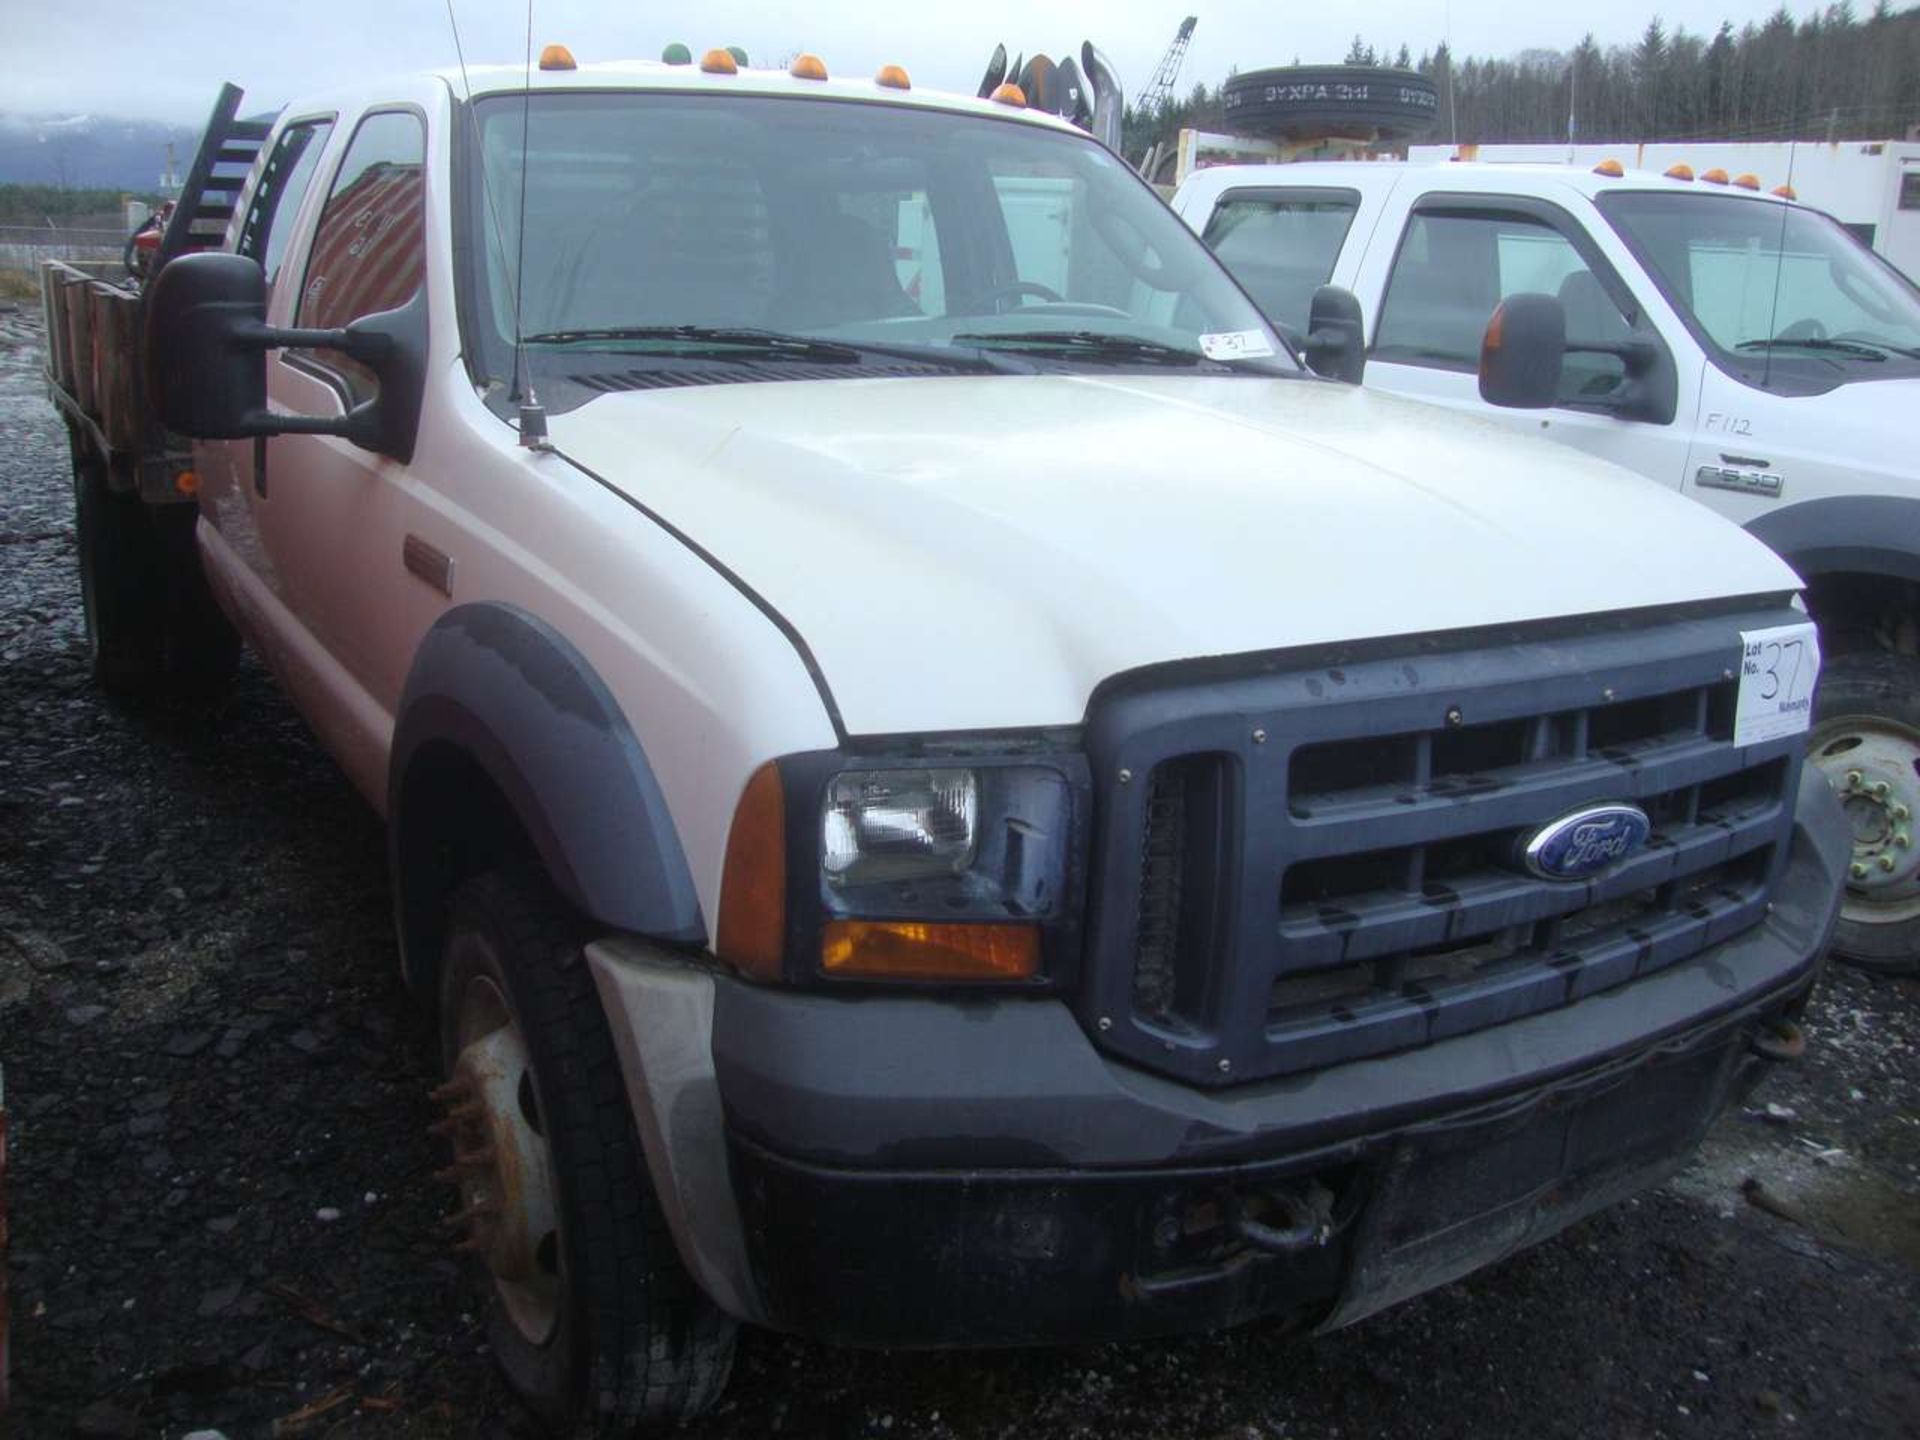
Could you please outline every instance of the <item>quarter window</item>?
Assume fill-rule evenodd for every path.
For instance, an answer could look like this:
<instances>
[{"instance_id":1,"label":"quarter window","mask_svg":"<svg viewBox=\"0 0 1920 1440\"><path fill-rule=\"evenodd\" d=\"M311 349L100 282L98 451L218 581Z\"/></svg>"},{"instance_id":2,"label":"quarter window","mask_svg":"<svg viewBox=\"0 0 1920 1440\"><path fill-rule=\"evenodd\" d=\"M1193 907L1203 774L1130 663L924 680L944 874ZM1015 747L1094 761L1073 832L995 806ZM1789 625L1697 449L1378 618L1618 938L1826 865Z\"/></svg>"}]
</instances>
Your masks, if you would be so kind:
<instances>
[{"instance_id":1,"label":"quarter window","mask_svg":"<svg viewBox=\"0 0 1920 1440\"><path fill-rule=\"evenodd\" d=\"M1609 343L1628 339L1633 329L1573 243L1556 228L1530 215L1437 210L1416 213L1409 224L1391 276L1376 333L1374 356L1378 360L1464 370L1476 370L1485 328L1499 302L1517 293L1542 293L1558 297L1566 310L1569 342ZM1616 355L1568 352L1558 399L1561 404L1603 403L1625 380L1624 364Z\"/></svg>"},{"instance_id":2,"label":"quarter window","mask_svg":"<svg viewBox=\"0 0 1920 1440\"><path fill-rule=\"evenodd\" d=\"M257 185L236 248L238 253L260 260L270 294L280 270L294 219L311 184L320 157L332 128L332 122L324 120L290 125L278 139Z\"/></svg>"},{"instance_id":3,"label":"quarter window","mask_svg":"<svg viewBox=\"0 0 1920 1440\"><path fill-rule=\"evenodd\" d=\"M1271 320L1304 336L1308 328L1312 296L1330 278L1358 207L1359 195L1352 191L1235 191L1221 198L1207 224L1203 238Z\"/></svg>"},{"instance_id":4,"label":"quarter window","mask_svg":"<svg viewBox=\"0 0 1920 1440\"><path fill-rule=\"evenodd\" d=\"M424 280L424 126L413 112L396 111L373 114L361 122L343 159L316 230L300 300L299 325L312 328L342 327L353 320L402 306L418 292ZM315 359L342 377L354 403L371 397L377 387L370 369L338 351L315 351Z\"/></svg>"}]
</instances>

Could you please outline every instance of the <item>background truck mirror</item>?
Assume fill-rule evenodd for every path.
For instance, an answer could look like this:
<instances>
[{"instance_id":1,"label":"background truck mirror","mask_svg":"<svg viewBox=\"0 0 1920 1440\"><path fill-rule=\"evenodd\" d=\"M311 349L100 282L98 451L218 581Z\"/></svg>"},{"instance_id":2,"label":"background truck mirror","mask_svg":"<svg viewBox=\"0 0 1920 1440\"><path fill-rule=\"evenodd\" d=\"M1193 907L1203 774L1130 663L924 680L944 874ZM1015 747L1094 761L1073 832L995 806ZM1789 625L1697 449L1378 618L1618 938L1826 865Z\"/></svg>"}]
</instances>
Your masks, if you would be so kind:
<instances>
[{"instance_id":1,"label":"background truck mirror","mask_svg":"<svg viewBox=\"0 0 1920 1440\"><path fill-rule=\"evenodd\" d=\"M1308 333L1302 348L1306 362L1315 373L1351 384L1361 384L1366 363L1362 313L1358 299L1349 291L1338 286L1326 285L1315 291L1310 304Z\"/></svg>"},{"instance_id":2,"label":"background truck mirror","mask_svg":"<svg viewBox=\"0 0 1920 1440\"><path fill-rule=\"evenodd\" d=\"M1535 409L1551 407L1559 389L1566 348L1565 310L1558 298L1538 293L1521 293L1507 297L1495 310L1484 335L1478 374L1480 395L1487 403L1504 408Z\"/></svg>"}]
</instances>

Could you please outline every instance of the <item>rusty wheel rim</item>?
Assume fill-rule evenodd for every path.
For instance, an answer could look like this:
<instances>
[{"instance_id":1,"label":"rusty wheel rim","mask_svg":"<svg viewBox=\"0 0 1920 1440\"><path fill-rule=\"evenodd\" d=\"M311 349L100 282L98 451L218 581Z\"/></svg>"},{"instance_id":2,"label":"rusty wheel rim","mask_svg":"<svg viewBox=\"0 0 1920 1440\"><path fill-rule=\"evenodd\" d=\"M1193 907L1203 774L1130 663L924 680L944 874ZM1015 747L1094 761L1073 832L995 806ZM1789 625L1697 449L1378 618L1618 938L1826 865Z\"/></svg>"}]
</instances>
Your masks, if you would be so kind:
<instances>
[{"instance_id":1,"label":"rusty wheel rim","mask_svg":"<svg viewBox=\"0 0 1920 1440\"><path fill-rule=\"evenodd\" d=\"M459 997L455 1055L449 1080L433 1093L446 1109L436 1129L452 1141L455 1161L439 1175L459 1190L460 1208L445 1223L460 1234L455 1249L476 1255L487 1268L505 1313L521 1336L535 1346L551 1339L561 1316L564 1279L555 1192L544 1118L526 1044L503 994L492 978L469 977Z\"/></svg>"}]
</instances>

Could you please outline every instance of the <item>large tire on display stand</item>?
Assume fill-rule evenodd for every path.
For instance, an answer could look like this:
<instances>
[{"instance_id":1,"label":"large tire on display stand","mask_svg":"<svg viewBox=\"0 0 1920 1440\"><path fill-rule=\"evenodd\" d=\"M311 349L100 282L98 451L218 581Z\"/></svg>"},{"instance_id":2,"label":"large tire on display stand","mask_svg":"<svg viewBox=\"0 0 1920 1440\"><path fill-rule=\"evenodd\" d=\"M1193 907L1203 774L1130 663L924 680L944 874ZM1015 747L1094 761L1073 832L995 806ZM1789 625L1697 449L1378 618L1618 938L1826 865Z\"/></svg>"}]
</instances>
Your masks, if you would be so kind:
<instances>
[{"instance_id":1,"label":"large tire on display stand","mask_svg":"<svg viewBox=\"0 0 1920 1440\"><path fill-rule=\"evenodd\" d=\"M1835 655L1826 660L1816 697L1809 756L1839 794L1853 828L1854 852L1834 948L1837 956L1860 967L1888 974L1920 974L1920 835L1916 835L1916 815L1920 815L1920 659L1880 650L1858 650Z\"/></svg>"},{"instance_id":2,"label":"large tire on display stand","mask_svg":"<svg viewBox=\"0 0 1920 1440\"><path fill-rule=\"evenodd\" d=\"M1226 128L1235 134L1284 141L1344 138L1393 143L1408 141L1428 133L1438 118L1438 95L1433 80L1413 71L1366 66L1326 65L1288 67L1247 72L1230 78L1222 88Z\"/></svg>"},{"instance_id":3,"label":"large tire on display stand","mask_svg":"<svg viewBox=\"0 0 1920 1440\"><path fill-rule=\"evenodd\" d=\"M439 989L441 1047L448 1080L435 1094L448 1112L438 1128L451 1138L456 1160L442 1175L460 1190L460 1248L478 1256L491 1284L488 1331L495 1359L514 1388L546 1423L560 1430L582 1424L616 1434L636 1422L664 1422L696 1416L718 1400L731 1366L736 1328L685 1272L652 1187L613 1043L583 949L584 931L537 871L487 873L464 883L455 894Z\"/></svg>"}]
</instances>

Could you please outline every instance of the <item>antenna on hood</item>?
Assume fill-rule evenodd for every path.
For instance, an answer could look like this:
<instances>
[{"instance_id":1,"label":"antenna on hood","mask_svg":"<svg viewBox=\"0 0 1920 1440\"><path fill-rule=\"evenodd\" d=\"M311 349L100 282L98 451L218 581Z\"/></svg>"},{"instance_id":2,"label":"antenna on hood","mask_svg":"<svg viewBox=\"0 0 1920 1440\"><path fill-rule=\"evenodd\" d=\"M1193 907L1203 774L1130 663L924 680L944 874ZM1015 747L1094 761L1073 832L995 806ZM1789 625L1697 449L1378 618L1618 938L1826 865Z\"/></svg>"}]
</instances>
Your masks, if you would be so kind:
<instances>
[{"instance_id":1,"label":"antenna on hood","mask_svg":"<svg viewBox=\"0 0 1920 1440\"><path fill-rule=\"evenodd\" d=\"M537 450L548 449L545 409L539 404L529 373L527 377L524 398L520 386L525 372L521 298L523 287L532 29L532 4L530 0L527 9L526 63L523 73L523 109L519 221L512 274L506 277L513 314L513 366L508 398L521 401L518 419L522 446ZM496 247L504 260L506 247L498 209L489 179L453 0L446 0L449 24L461 74L463 97L483 196Z\"/></svg>"}]
</instances>

